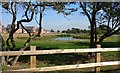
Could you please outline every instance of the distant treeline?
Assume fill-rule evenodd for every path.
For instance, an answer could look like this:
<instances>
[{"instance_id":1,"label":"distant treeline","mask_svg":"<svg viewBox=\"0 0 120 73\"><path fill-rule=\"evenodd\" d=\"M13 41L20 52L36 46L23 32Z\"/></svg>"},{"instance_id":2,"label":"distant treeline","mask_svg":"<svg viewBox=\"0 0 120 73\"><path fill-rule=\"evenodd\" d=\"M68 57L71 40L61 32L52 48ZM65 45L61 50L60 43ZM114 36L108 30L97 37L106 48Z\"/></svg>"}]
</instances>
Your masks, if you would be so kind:
<instances>
[{"instance_id":1,"label":"distant treeline","mask_svg":"<svg viewBox=\"0 0 120 73\"><path fill-rule=\"evenodd\" d=\"M91 30L82 29L74 28L70 28L72 29L63 30L62 33L70 33L74 34L83 33L89 33L90 31Z\"/></svg>"},{"instance_id":2,"label":"distant treeline","mask_svg":"<svg viewBox=\"0 0 120 73\"><path fill-rule=\"evenodd\" d=\"M64 30L60 33L70 33L74 34L85 33L90 33L90 26L88 30L84 29L73 28L65 30ZM96 33L99 34L105 34L103 33L107 32L108 28L110 30L111 29L113 28L111 28L106 25L99 25L96 30ZM120 32L116 33L119 34L120 34Z\"/></svg>"}]
</instances>

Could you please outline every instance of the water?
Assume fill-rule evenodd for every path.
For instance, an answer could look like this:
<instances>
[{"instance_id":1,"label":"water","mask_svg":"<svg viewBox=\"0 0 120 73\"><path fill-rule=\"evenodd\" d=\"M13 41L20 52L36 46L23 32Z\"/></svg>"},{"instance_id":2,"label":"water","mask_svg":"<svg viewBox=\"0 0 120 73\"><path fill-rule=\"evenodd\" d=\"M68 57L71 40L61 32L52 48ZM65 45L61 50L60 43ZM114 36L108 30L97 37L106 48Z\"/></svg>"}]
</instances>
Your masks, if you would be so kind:
<instances>
[{"instance_id":1,"label":"water","mask_svg":"<svg viewBox=\"0 0 120 73\"><path fill-rule=\"evenodd\" d=\"M56 37L58 38L53 38L53 40L57 40L68 41L77 40L75 38L71 37Z\"/></svg>"},{"instance_id":2,"label":"water","mask_svg":"<svg viewBox=\"0 0 120 73\"><path fill-rule=\"evenodd\" d=\"M71 37L56 37L58 38L53 38L52 40L65 41L88 41L90 39L78 39Z\"/></svg>"}]
</instances>

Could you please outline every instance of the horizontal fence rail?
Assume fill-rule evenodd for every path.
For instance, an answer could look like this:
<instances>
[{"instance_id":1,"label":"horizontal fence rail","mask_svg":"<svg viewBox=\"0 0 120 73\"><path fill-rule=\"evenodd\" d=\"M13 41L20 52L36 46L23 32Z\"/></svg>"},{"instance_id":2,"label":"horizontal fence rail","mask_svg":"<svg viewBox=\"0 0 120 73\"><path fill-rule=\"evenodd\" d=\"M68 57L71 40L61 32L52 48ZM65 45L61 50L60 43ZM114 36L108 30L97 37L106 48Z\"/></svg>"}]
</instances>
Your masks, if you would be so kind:
<instances>
[{"instance_id":1,"label":"horizontal fence rail","mask_svg":"<svg viewBox=\"0 0 120 73\"><path fill-rule=\"evenodd\" d=\"M92 52L100 52L113 51L120 51L120 48L93 48L89 49L63 49L49 50L44 50L30 51L6 51L0 52L0 56L10 56L23 55L36 55L49 54L56 54L69 53L79 53Z\"/></svg>"},{"instance_id":2,"label":"horizontal fence rail","mask_svg":"<svg viewBox=\"0 0 120 73\"><path fill-rule=\"evenodd\" d=\"M93 63L82 64L70 65L57 66L49 67L35 68L24 69L16 70L11 70L11 72L14 71L12 72L17 71L32 71L30 72L35 71L40 72L38 71L42 72L49 71L62 70L74 69L83 68L93 67L100 66L107 66L116 65L120 65L120 61L110 61L112 62L107 62Z\"/></svg>"},{"instance_id":3,"label":"horizontal fence rail","mask_svg":"<svg viewBox=\"0 0 120 73\"><path fill-rule=\"evenodd\" d=\"M36 50L36 46L32 46L30 47L30 51L5 51L1 52L3 51L0 52L0 56L9 56L24 55L30 55L30 68L24 69L14 70L6 71L7 73L11 72L9 73L14 72L21 72L19 71L25 72L29 72L27 71L32 72L42 72L51 71L62 70L75 69L82 68L95 67L95 71L96 73L100 73L100 66L107 66L116 65L120 65L120 61L115 61L105 62L101 62L101 56L100 52L105 52L116 51L120 51L120 48L101 48L101 45L97 45L97 48L93 48L81 49L62 49L46 50ZM95 63L87 63L83 64L67 65L58 66L46 67L36 68L36 57L35 55L51 54L57 54L72 53L86 53L88 52L96 52L95 55Z\"/></svg>"}]
</instances>

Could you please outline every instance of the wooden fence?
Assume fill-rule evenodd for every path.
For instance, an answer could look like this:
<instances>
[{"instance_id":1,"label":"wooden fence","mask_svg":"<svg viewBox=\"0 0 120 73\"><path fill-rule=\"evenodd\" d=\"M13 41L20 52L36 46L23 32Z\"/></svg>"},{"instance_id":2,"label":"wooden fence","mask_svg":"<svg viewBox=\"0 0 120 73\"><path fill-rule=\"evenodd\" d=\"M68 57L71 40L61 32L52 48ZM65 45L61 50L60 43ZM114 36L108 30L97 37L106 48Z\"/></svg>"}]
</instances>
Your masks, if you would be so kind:
<instances>
[{"instance_id":1,"label":"wooden fence","mask_svg":"<svg viewBox=\"0 0 120 73\"><path fill-rule=\"evenodd\" d=\"M82 68L95 67L95 71L96 73L100 73L100 66L105 66L116 65L120 65L120 61L113 61L107 62L103 62L99 61L101 60L101 57L100 52L115 51L120 51L120 48L101 48L101 46L99 45L97 45L97 48L83 49L65 49L49 50L37 50L36 52L36 46L32 46L30 47L30 51L8 51L0 52L0 56L9 56L24 55L30 55L30 68L26 69L12 70L8 71L11 72L11 71L13 72L17 72L15 71L19 72L24 71L39 72L51 71L62 70L75 69ZM78 64L72 65L64 65L60 66L46 67L36 68L36 55L49 54L53 54L68 53L84 53L86 52L95 52L96 56L95 54L95 63Z\"/></svg>"}]
</instances>

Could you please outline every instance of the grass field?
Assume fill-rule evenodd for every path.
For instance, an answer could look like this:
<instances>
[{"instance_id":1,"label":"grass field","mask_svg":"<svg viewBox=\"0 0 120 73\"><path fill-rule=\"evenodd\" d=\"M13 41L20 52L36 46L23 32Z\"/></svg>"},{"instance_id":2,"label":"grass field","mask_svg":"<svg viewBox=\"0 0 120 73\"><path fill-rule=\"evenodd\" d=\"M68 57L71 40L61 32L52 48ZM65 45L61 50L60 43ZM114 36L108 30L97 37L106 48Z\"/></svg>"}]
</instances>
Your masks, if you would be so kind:
<instances>
[{"instance_id":1,"label":"grass field","mask_svg":"<svg viewBox=\"0 0 120 73\"><path fill-rule=\"evenodd\" d=\"M53 40L51 39L59 36L54 36L57 34L53 35L55 34L47 34L49 35L44 35L41 37L37 37L31 41L30 45L28 46L34 45L42 49L53 49L51 48L56 49L60 49L75 48L77 49L82 48L88 48L89 46L89 39L86 41L72 40L74 41L61 41ZM101 42L102 47L120 47L119 42L120 44L120 41L118 39L118 35L114 35L110 37L105 39L103 42L102 44ZM16 44L16 48L19 48L23 46L28 37L28 35L26 34L15 34L14 36L15 38L14 39ZM6 40L8 36L8 34L3 34L4 39ZM88 37L88 35L86 36L82 36L84 37ZM80 34L79 36L81 36Z\"/></svg>"},{"instance_id":2,"label":"grass field","mask_svg":"<svg viewBox=\"0 0 120 73\"><path fill-rule=\"evenodd\" d=\"M44 35L41 37L37 37L30 42L32 43L30 43L28 48L27 49L28 51L30 46L37 46L37 49L74 49L89 48L89 39L85 41L76 40L70 41L63 41L51 40L54 38L59 36L55 36L58 34L47 34L49 35ZM43 55L37 56L37 67L50 66L59 65L72 64L85 63L90 62L94 62L94 59L92 58L87 58L86 55L88 53L80 54L68 54L60 55L62 54L52 55ZM118 39L118 35L114 35L104 40L101 44L102 47L120 47L120 40ZM106 52L102 53L102 61L107 61L120 60L120 52ZM18 49L22 46L23 46L25 41L27 40L28 36L29 35L23 34L15 34L14 37L16 45L16 49ZM30 63L29 56L22 56L19 58L18 65L17 63L19 69L20 68L28 68L29 66L29 61ZM83 69L71 70L67 72L66 71L50 72L47 73L51 73L77 73L81 71L87 71L90 73L93 73L89 71L95 70L92 68L86 68L88 69ZM102 67L103 73L111 73L108 70L117 69L119 68L115 66L109 66L107 67ZM4 40L5 38L5 41L8 36L8 34L3 34ZM3 70L9 69L10 68L4 67L3 67L4 68ZM83 37L85 36L76 35L78 36ZM116 73L117 73L117 70L116 71ZM12 69L14 69L13 67ZM86 72L82 72L84 73Z\"/></svg>"}]
</instances>

